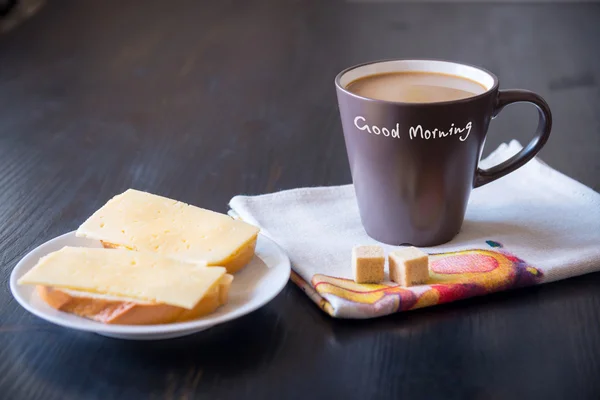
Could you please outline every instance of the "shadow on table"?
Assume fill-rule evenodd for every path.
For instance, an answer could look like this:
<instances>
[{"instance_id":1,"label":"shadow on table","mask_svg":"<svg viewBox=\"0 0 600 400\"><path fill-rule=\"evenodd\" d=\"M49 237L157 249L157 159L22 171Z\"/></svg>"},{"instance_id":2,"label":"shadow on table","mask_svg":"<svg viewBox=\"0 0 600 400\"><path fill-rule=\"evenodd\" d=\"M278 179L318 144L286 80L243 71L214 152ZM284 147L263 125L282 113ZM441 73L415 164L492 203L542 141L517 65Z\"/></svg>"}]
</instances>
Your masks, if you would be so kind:
<instances>
[{"instance_id":1,"label":"shadow on table","mask_svg":"<svg viewBox=\"0 0 600 400\"><path fill-rule=\"evenodd\" d=\"M45 4L46 0L0 0L0 34L7 32L16 28L38 12Z\"/></svg>"},{"instance_id":2,"label":"shadow on table","mask_svg":"<svg viewBox=\"0 0 600 400\"><path fill-rule=\"evenodd\" d=\"M261 374L261 366L266 366L278 351L286 329L282 320L266 307L239 319L187 337L156 341L132 341L106 338L95 334L75 332L57 328L44 335L43 341L30 342L22 347L16 345L12 356L19 364L20 374L34 375L34 379L51 382L63 392L67 392L77 386L87 385L92 388L107 384L130 389L143 388L144 393L163 392L170 387L175 391L192 390L201 382L203 376L210 375L223 379L242 375ZM60 349L60 354L55 354L55 349Z\"/></svg>"},{"instance_id":3,"label":"shadow on table","mask_svg":"<svg viewBox=\"0 0 600 400\"><path fill-rule=\"evenodd\" d=\"M587 289L586 293L589 293L590 288L597 287L600 282L600 272L598 272L556 282L525 288L510 290L434 306L367 320L333 319L321 311L320 317L328 328L330 345L344 345L355 340L381 333L386 333L401 336L417 335L422 331L430 331L446 321L461 318L478 318L506 313L517 312L524 306L538 302L542 295L544 300L540 307L552 308L553 305L581 301L589 303L588 299L582 298L582 290ZM557 314L552 318L561 318Z\"/></svg>"}]
</instances>

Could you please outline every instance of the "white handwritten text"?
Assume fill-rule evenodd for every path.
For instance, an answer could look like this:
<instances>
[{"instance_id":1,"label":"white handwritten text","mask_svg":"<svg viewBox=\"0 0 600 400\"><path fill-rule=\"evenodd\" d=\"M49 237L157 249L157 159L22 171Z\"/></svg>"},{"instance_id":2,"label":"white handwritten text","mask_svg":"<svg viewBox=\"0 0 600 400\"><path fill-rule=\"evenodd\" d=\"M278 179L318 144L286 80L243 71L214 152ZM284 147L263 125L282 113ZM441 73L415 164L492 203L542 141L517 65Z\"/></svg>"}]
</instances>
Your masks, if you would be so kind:
<instances>
[{"instance_id":1,"label":"white handwritten text","mask_svg":"<svg viewBox=\"0 0 600 400\"><path fill-rule=\"evenodd\" d=\"M413 126L409 128L408 136L410 140L417 139L423 139L425 140L443 138L455 135L458 135L459 141L466 141L470 134L472 129L472 122L469 121L463 128L457 127L453 122L449 128L445 129L433 128L435 129L424 129L422 125ZM400 138L400 124L398 123L393 127L391 128L368 124L365 117L357 116L354 120L354 126L358 129L372 134L395 138Z\"/></svg>"}]
</instances>

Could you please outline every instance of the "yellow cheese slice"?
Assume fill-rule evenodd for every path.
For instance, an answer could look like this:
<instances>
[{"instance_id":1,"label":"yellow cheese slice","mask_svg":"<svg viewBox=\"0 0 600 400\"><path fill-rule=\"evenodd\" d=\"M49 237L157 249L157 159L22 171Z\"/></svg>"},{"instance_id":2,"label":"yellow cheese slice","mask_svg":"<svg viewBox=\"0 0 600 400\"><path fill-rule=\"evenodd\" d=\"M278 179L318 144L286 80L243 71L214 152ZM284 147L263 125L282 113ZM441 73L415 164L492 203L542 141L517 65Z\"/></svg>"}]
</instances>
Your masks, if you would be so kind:
<instances>
[{"instance_id":1,"label":"yellow cheese slice","mask_svg":"<svg viewBox=\"0 0 600 400\"><path fill-rule=\"evenodd\" d=\"M222 267L210 267L200 264L194 264L180 261L154 253L140 252L116 249L66 247L42 257L34 267L18 280L18 284L30 284L84 291L114 296L121 296L192 309L221 278L227 271Z\"/></svg>"},{"instance_id":2,"label":"yellow cheese slice","mask_svg":"<svg viewBox=\"0 0 600 400\"><path fill-rule=\"evenodd\" d=\"M123 193L112 198L81 225L77 231L77 236L90 238L134 250L155 252L190 262L204 261L209 265L227 265L234 257L242 255L249 250L253 253L259 228L245 222L231 218L227 215L204 209L164 197L133 189L129 189Z\"/></svg>"}]
</instances>

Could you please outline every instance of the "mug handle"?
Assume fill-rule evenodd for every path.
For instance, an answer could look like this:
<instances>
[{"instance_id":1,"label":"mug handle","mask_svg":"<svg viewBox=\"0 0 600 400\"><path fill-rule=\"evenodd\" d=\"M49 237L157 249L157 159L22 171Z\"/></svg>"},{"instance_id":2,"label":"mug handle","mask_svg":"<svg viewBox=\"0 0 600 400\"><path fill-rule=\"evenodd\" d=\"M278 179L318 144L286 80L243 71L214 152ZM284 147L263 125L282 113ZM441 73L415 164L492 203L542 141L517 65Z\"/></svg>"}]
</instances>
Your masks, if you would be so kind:
<instances>
[{"instance_id":1,"label":"mug handle","mask_svg":"<svg viewBox=\"0 0 600 400\"><path fill-rule=\"evenodd\" d=\"M506 175L514 171L522 166L532 159L541 149L549 138L552 124L552 117L550 109L548 105L543 98L531 91L514 89L515 90L499 90L497 103L491 118L495 118L504 107L513 103L524 102L531 103L536 106L539 114L539 120L537 130L533 139L520 152L503 162L488 169L483 169L477 168L474 184L475 188L482 186Z\"/></svg>"}]
</instances>

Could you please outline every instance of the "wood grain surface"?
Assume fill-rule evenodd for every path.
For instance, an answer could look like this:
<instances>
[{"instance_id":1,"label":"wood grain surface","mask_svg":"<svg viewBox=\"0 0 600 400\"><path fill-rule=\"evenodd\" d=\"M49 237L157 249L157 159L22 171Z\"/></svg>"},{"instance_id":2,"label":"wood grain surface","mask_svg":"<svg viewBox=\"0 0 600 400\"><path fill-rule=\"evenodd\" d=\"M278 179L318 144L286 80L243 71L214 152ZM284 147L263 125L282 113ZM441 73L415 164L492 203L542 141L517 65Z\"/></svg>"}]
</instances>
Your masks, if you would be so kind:
<instances>
[{"instance_id":1,"label":"wood grain surface","mask_svg":"<svg viewBox=\"0 0 600 400\"><path fill-rule=\"evenodd\" d=\"M495 295L369 321L341 321L328 318L292 283L266 307L240 319L187 338L155 342L128 342L67 330L47 323L21 309L8 290L8 276L18 260L37 245L73 229L112 196L132 186L223 212L234 194L256 194L303 186L345 184L350 178L333 87L333 76L344 67L368 60L392 57L447 58L480 65L498 74L502 87L530 89L546 98L554 114L554 132L540 156L547 164L600 191L600 4L413 4L330 1L64 1L49 2L18 26L0 35L0 398L5 399L316 399L371 398L394 399L600 399L600 273L538 287ZM506 110L492 125L485 154L514 137L524 144L532 133L538 118L531 107L517 105Z\"/></svg>"}]
</instances>

